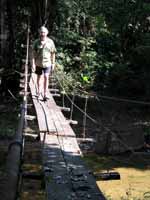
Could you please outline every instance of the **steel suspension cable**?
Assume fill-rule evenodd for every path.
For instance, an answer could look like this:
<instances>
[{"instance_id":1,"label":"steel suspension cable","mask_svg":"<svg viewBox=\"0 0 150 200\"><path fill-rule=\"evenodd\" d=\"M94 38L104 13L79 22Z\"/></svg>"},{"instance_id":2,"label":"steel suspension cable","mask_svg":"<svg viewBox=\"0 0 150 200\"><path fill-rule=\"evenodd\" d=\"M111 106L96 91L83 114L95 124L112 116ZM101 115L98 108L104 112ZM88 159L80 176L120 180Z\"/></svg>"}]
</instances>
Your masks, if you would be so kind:
<instances>
[{"instance_id":1,"label":"steel suspension cable","mask_svg":"<svg viewBox=\"0 0 150 200\"><path fill-rule=\"evenodd\" d=\"M134 153L134 151L131 147L127 145L119 138L118 139L118 135L113 131L109 128L104 126L103 124L102 126L102 122L98 122L98 121L94 119L86 113L86 114L85 113L81 108L74 103L74 107L76 107L82 114L86 115L86 117L89 119L100 128L102 127L107 131L109 132L117 138L117 139L122 145L133 153ZM62 85L58 78L59 77L55 74L54 74L57 79L59 84L63 91L64 90L65 90ZM67 97L69 101L73 103L71 99L67 94L66 92L66 97Z\"/></svg>"}]
</instances>

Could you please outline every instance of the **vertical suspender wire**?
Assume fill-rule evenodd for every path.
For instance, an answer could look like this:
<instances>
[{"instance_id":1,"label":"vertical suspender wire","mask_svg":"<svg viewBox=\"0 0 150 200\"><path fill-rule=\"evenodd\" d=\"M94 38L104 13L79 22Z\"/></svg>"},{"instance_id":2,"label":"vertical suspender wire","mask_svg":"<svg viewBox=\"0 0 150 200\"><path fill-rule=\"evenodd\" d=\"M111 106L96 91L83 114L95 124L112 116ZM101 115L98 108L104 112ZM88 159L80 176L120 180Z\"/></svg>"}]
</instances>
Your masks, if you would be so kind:
<instances>
[{"instance_id":1,"label":"vertical suspender wire","mask_svg":"<svg viewBox=\"0 0 150 200\"><path fill-rule=\"evenodd\" d=\"M83 120L83 138L87 137L86 136L86 127L87 113L87 105L88 101L88 97L86 94L85 101L85 106Z\"/></svg>"},{"instance_id":2,"label":"vertical suspender wire","mask_svg":"<svg viewBox=\"0 0 150 200\"><path fill-rule=\"evenodd\" d=\"M70 117L70 121L72 121L73 112L74 106L75 97L75 93L73 93L71 104L71 108Z\"/></svg>"},{"instance_id":3,"label":"vertical suspender wire","mask_svg":"<svg viewBox=\"0 0 150 200\"><path fill-rule=\"evenodd\" d=\"M62 94L62 107L65 108L65 91L63 89Z\"/></svg>"},{"instance_id":4,"label":"vertical suspender wire","mask_svg":"<svg viewBox=\"0 0 150 200\"><path fill-rule=\"evenodd\" d=\"M65 95L64 82L64 78L63 76L62 83L63 87L62 90L63 88L62 95L62 106L64 109L65 105Z\"/></svg>"},{"instance_id":5,"label":"vertical suspender wire","mask_svg":"<svg viewBox=\"0 0 150 200\"><path fill-rule=\"evenodd\" d=\"M53 77L53 81L54 87L53 85L54 91L54 95L58 94L57 93L56 91L57 87L56 86L57 82L55 81L57 81L54 75L53 75L52 79ZM54 71L53 74L55 73Z\"/></svg>"}]
</instances>

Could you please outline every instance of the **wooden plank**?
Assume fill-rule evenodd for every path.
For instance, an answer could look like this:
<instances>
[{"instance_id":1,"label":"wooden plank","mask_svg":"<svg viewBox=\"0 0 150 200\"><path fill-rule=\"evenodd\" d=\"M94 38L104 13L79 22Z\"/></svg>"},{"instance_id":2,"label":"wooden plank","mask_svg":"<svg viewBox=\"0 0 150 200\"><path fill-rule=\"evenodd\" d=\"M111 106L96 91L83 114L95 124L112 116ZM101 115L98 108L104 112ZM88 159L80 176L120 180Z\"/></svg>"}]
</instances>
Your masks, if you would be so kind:
<instances>
[{"instance_id":1,"label":"wooden plank","mask_svg":"<svg viewBox=\"0 0 150 200\"><path fill-rule=\"evenodd\" d=\"M79 163L75 167L74 165L70 166L68 166L68 162L64 159L63 150L60 145L60 143L57 136L53 135L47 137L47 141L45 142L45 146L43 151L44 159L43 158L44 164L45 177L46 185L46 194L47 198L45 199L49 200L53 199L58 200L61 198L63 200L69 199L82 200L90 199L95 200L103 200L105 199L101 193L97 190L95 189L93 190L95 182L90 182L90 185L89 183L89 179L87 182L87 176L90 176L90 174L83 166L83 161ZM74 155L74 161L76 157Z\"/></svg>"},{"instance_id":2,"label":"wooden plank","mask_svg":"<svg viewBox=\"0 0 150 200\"><path fill-rule=\"evenodd\" d=\"M40 101L40 103L42 106L44 112L46 116L45 118L45 122L47 126L48 133L56 133L56 129L53 118L52 118L51 114L46 105L44 102Z\"/></svg>"},{"instance_id":3,"label":"wooden plank","mask_svg":"<svg viewBox=\"0 0 150 200\"><path fill-rule=\"evenodd\" d=\"M65 200L69 199L76 200L85 200L89 199L94 200L104 200L105 198L97 187L96 182L94 178L86 166L82 158L82 154L78 145L75 134L68 122L65 118L61 110L56 104L51 94L49 92L50 99L45 102L38 102L36 98L33 98L33 100L36 110L39 124L39 128L46 124L47 130L50 131L53 127L57 133L49 135L41 133L40 135L44 142L43 145L43 167L45 174L46 190L47 200L55 199L56 200L60 199ZM32 96L35 94L36 90L34 80L31 84ZM45 116L43 118L43 112Z\"/></svg>"},{"instance_id":4,"label":"wooden plank","mask_svg":"<svg viewBox=\"0 0 150 200\"><path fill-rule=\"evenodd\" d=\"M70 112L70 108L66 107L59 107L61 110L62 111Z\"/></svg>"},{"instance_id":5,"label":"wooden plank","mask_svg":"<svg viewBox=\"0 0 150 200\"><path fill-rule=\"evenodd\" d=\"M59 134L66 135L66 134L70 136L75 136L75 135L72 129L69 125L68 122L61 111L61 108L57 106L53 98L52 99L47 101L47 106L50 111L52 116L54 120L55 125L57 129L57 131ZM67 125L68 128L69 126L69 131L68 129L65 133L63 125ZM51 94L50 95L51 97Z\"/></svg>"},{"instance_id":6,"label":"wooden plank","mask_svg":"<svg viewBox=\"0 0 150 200\"><path fill-rule=\"evenodd\" d=\"M51 115L54 121L55 126L57 130L57 133L61 133L63 130L61 125L56 115L56 111L51 109L50 113L51 111Z\"/></svg>"},{"instance_id":7,"label":"wooden plank","mask_svg":"<svg viewBox=\"0 0 150 200\"><path fill-rule=\"evenodd\" d=\"M64 123L64 121L63 120L63 125L61 124L62 127L66 126L58 135L58 139L65 163L67 163L67 170L69 174L68 175L70 178L71 182L72 192L74 192L76 199L85 199L89 198L94 200L103 199L104 199L100 192L99 191L96 185L96 183L93 177L89 174L87 168L86 170L85 165L81 159L80 152L79 153L80 150L77 143L76 139L72 137L71 138L69 133L69 138L64 132L66 129L68 134L69 126L68 128L68 123ZM78 177L78 176L82 177L82 181L77 181ZM71 134L73 137L72 130L70 130ZM62 132L65 136L61 136ZM58 110L56 113L58 117ZM77 173L80 172L80 174ZM86 177L86 179L83 178ZM71 173L73 172L74 174Z\"/></svg>"},{"instance_id":8,"label":"wooden plank","mask_svg":"<svg viewBox=\"0 0 150 200\"><path fill-rule=\"evenodd\" d=\"M31 98L33 99L33 104L34 102L35 109L37 116L38 124L40 132L47 132L48 130L46 124L46 123L45 119L46 121L45 116L43 110L41 106L37 101L37 99L33 98L35 99Z\"/></svg>"},{"instance_id":9,"label":"wooden plank","mask_svg":"<svg viewBox=\"0 0 150 200\"><path fill-rule=\"evenodd\" d=\"M52 137L48 136L44 146L43 153L44 158L43 159L44 169L45 173L46 191L46 199L49 200L53 199L57 200L62 199L62 200L71 199L70 197L71 197L73 193L71 185L70 177L68 175L67 168L59 143L57 136L54 135L50 136Z\"/></svg>"},{"instance_id":10,"label":"wooden plank","mask_svg":"<svg viewBox=\"0 0 150 200\"><path fill-rule=\"evenodd\" d=\"M36 92L36 88L35 84L34 80L35 82L35 77L31 77L29 85L30 87L32 98L34 105L37 116L38 124L40 132L46 132L48 131L46 123L46 118L44 117L46 117L43 111L43 109L41 105L39 103L36 97L35 98Z\"/></svg>"},{"instance_id":11,"label":"wooden plank","mask_svg":"<svg viewBox=\"0 0 150 200\"><path fill-rule=\"evenodd\" d=\"M99 190L96 185L96 182L93 176L89 174L89 172L85 166L85 164L81 158L82 153L81 152L76 139L75 134L62 113L58 107L55 111L54 119L58 121L57 122L56 127L57 127L58 123L61 128L61 131L58 131L58 139L63 155L64 158L67 164L68 172L69 170L69 175L71 180L72 190L75 191L75 195L80 199L87 199L89 198L95 200L101 199L105 199L102 194ZM82 177L82 181L77 181L78 177L78 176ZM50 102L48 102L48 107L50 108L51 107ZM83 178L86 177L86 179Z\"/></svg>"},{"instance_id":12,"label":"wooden plank","mask_svg":"<svg viewBox=\"0 0 150 200\"><path fill-rule=\"evenodd\" d=\"M44 102L40 101L35 98L36 91L35 76L34 74L31 78L30 82L31 94L32 92L32 97L34 104L37 115L38 122L40 131L43 132L53 133L56 132L56 128L55 127L54 122L51 117L51 114L47 108Z\"/></svg>"},{"instance_id":13,"label":"wooden plank","mask_svg":"<svg viewBox=\"0 0 150 200\"><path fill-rule=\"evenodd\" d=\"M58 132L62 132L63 128L62 130L61 124L60 124L58 119L56 115L56 113L58 110L59 109L56 104L53 100L53 99L49 100L48 100L46 104L47 105L47 109L49 109L50 114L54 122L56 130L57 130L57 134Z\"/></svg>"},{"instance_id":14,"label":"wooden plank","mask_svg":"<svg viewBox=\"0 0 150 200\"><path fill-rule=\"evenodd\" d=\"M59 89L55 88L52 88L48 90L51 92L59 92Z\"/></svg>"}]
</instances>

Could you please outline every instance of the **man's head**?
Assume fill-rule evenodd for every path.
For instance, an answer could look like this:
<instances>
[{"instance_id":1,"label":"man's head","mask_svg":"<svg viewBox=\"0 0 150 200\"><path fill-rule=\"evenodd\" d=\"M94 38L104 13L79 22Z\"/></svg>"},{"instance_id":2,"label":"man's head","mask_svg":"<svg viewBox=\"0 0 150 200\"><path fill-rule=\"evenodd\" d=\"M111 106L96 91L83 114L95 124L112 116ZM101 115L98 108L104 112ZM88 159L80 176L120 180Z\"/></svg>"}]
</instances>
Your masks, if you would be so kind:
<instances>
[{"instance_id":1,"label":"man's head","mask_svg":"<svg viewBox=\"0 0 150 200\"><path fill-rule=\"evenodd\" d=\"M46 37L48 33L48 29L44 26L42 26L39 31L40 35L41 38L45 38Z\"/></svg>"}]
</instances>

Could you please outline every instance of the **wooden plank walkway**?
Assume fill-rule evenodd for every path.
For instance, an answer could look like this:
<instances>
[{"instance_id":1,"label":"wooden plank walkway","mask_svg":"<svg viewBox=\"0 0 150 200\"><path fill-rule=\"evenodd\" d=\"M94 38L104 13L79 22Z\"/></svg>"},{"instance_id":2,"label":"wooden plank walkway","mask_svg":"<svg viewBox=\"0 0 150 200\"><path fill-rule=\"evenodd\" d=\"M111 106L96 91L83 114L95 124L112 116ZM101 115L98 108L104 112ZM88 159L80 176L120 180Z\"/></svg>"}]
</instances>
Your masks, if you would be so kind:
<instances>
[{"instance_id":1,"label":"wooden plank walkway","mask_svg":"<svg viewBox=\"0 0 150 200\"><path fill-rule=\"evenodd\" d=\"M47 133L45 132L53 133L51 132L56 132L56 129L53 122L51 118L51 115L49 114L47 109L44 103L45 102L39 101L37 99L36 94L37 90L36 85L36 76L34 75L32 75L30 81L29 85L30 87L32 98L35 108L35 109L37 116L38 123L39 127L39 131L42 132Z\"/></svg>"},{"instance_id":2,"label":"wooden plank walkway","mask_svg":"<svg viewBox=\"0 0 150 200\"><path fill-rule=\"evenodd\" d=\"M47 102L39 101L35 98L36 90L35 78L35 74L32 74L30 81L30 87L31 93L37 116L41 138L43 142L43 169L45 173L46 191L46 200L85 200L89 199L94 200L103 200L105 199L103 195L96 185L96 182L92 174L85 164L82 158L82 153L78 145L75 134L72 129L68 122L65 118L60 108L56 105L55 101L50 93L49 94L50 98Z\"/></svg>"}]
</instances>

